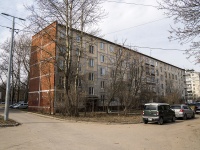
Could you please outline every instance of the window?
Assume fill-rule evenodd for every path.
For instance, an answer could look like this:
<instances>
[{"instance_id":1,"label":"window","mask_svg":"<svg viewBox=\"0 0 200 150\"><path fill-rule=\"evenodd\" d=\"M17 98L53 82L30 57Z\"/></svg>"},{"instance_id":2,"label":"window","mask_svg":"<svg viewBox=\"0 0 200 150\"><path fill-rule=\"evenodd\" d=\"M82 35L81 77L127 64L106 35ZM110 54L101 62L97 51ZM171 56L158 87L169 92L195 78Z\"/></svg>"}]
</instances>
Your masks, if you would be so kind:
<instances>
[{"instance_id":1,"label":"window","mask_svg":"<svg viewBox=\"0 0 200 150\"><path fill-rule=\"evenodd\" d=\"M76 41L79 42L80 42L80 36L78 34L76 37Z\"/></svg>"},{"instance_id":2,"label":"window","mask_svg":"<svg viewBox=\"0 0 200 150\"><path fill-rule=\"evenodd\" d=\"M181 106L178 106L174 105L170 107L173 109L181 109Z\"/></svg>"},{"instance_id":3,"label":"window","mask_svg":"<svg viewBox=\"0 0 200 150\"><path fill-rule=\"evenodd\" d=\"M159 76L159 71L157 69L156 72L157 76Z\"/></svg>"},{"instance_id":4,"label":"window","mask_svg":"<svg viewBox=\"0 0 200 150\"><path fill-rule=\"evenodd\" d=\"M114 64L115 60L114 58L110 57L109 60L110 58L110 63L113 64Z\"/></svg>"},{"instance_id":5,"label":"window","mask_svg":"<svg viewBox=\"0 0 200 150\"><path fill-rule=\"evenodd\" d=\"M162 83L161 86L162 90L164 87Z\"/></svg>"},{"instance_id":6,"label":"window","mask_svg":"<svg viewBox=\"0 0 200 150\"><path fill-rule=\"evenodd\" d=\"M144 110L157 110L157 109L156 105L145 105L144 108Z\"/></svg>"},{"instance_id":7,"label":"window","mask_svg":"<svg viewBox=\"0 0 200 150\"><path fill-rule=\"evenodd\" d=\"M64 85L64 78L65 77L61 76L59 78L59 87L62 87L63 89Z\"/></svg>"},{"instance_id":8,"label":"window","mask_svg":"<svg viewBox=\"0 0 200 150\"><path fill-rule=\"evenodd\" d=\"M59 62L59 69L61 69L61 71L64 67L64 62L65 61L61 60Z\"/></svg>"},{"instance_id":9,"label":"window","mask_svg":"<svg viewBox=\"0 0 200 150\"><path fill-rule=\"evenodd\" d=\"M105 75L105 68L100 68L100 75Z\"/></svg>"},{"instance_id":10,"label":"window","mask_svg":"<svg viewBox=\"0 0 200 150\"><path fill-rule=\"evenodd\" d=\"M112 46L110 46L110 52L114 52L114 47Z\"/></svg>"},{"instance_id":11,"label":"window","mask_svg":"<svg viewBox=\"0 0 200 150\"><path fill-rule=\"evenodd\" d=\"M162 72L162 67L160 67L160 71Z\"/></svg>"},{"instance_id":12,"label":"window","mask_svg":"<svg viewBox=\"0 0 200 150\"><path fill-rule=\"evenodd\" d=\"M122 53L122 49L120 47L119 51L119 55L123 54Z\"/></svg>"},{"instance_id":13,"label":"window","mask_svg":"<svg viewBox=\"0 0 200 150\"><path fill-rule=\"evenodd\" d=\"M160 76L161 81L163 81L163 75Z\"/></svg>"},{"instance_id":14,"label":"window","mask_svg":"<svg viewBox=\"0 0 200 150\"><path fill-rule=\"evenodd\" d=\"M170 108L170 106L168 105L162 105L164 106L164 110L169 110Z\"/></svg>"},{"instance_id":15,"label":"window","mask_svg":"<svg viewBox=\"0 0 200 150\"><path fill-rule=\"evenodd\" d=\"M79 64L79 71L81 71L81 64Z\"/></svg>"},{"instance_id":16,"label":"window","mask_svg":"<svg viewBox=\"0 0 200 150\"><path fill-rule=\"evenodd\" d=\"M64 93L59 93L58 99L59 101L63 101L64 99Z\"/></svg>"},{"instance_id":17,"label":"window","mask_svg":"<svg viewBox=\"0 0 200 150\"><path fill-rule=\"evenodd\" d=\"M100 45L100 49L104 49L104 43L101 42Z\"/></svg>"},{"instance_id":18,"label":"window","mask_svg":"<svg viewBox=\"0 0 200 150\"><path fill-rule=\"evenodd\" d=\"M94 73L89 73L89 78L88 79L92 81L94 80Z\"/></svg>"},{"instance_id":19,"label":"window","mask_svg":"<svg viewBox=\"0 0 200 150\"><path fill-rule=\"evenodd\" d=\"M76 48L76 54L78 57L79 53L79 48Z\"/></svg>"},{"instance_id":20,"label":"window","mask_svg":"<svg viewBox=\"0 0 200 150\"><path fill-rule=\"evenodd\" d=\"M101 101L104 101L105 99L105 95L101 95Z\"/></svg>"},{"instance_id":21,"label":"window","mask_svg":"<svg viewBox=\"0 0 200 150\"><path fill-rule=\"evenodd\" d=\"M89 59L89 66L92 67L94 66L94 59Z\"/></svg>"},{"instance_id":22,"label":"window","mask_svg":"<svg viewBox=\"0 0 200 150\"><path fill-rule=\"evenodd\" d=\"M101 82L101 87L103 90L104 87L104 83L106 82L102 81Z\"/></svg>"},{"instance_id":23,"label":"window","mask_svg":"<svg viewBox=\"0 0 200 150\"><path fill-rule=\"evenodd\" d=\"M60 33L60 37L63 38L65 38L65 33L61 31Z\"/></svg>"},{"instance_id":24,"label":"window","mask_svg":"<svg viewBox=\"0 0 200 150\"><path fill-rule=\"evenodd\" d=\"M89 95L94 95L94 87L89 87Z\"/></svg>"},{"instance_id":25,"label":"window","mask_svg":"<svg viewBox=\"0 0 200 150\"><path fill-rule=\"evenodd\" d=\"M81 87L81 80L79 79L77 79L76 82L77 87Z\"/></svg>"},{"instance_id":26,"label":"window","mask_svg":"<svg viewBox=\"0 0 200 150\"><path fill-rule=\"evenodd\" d=\"M165 71L165 78L167 78L167 73Z\"/></svg>"},{"instance_id":27,"label":"window","mask_svg":"<svg viewBox=\"0 0 200 150\"><path fill-rule=\"evenodd\" d=\"M94 53L94 46L93 45L89 45L89 53L93 53L92 54Z\"/></svg>"},{"instance_id":28,"label":"window","mask_svg":"<svg viewBox=\"0 0 200 150\"><path fill-rule=\"evenodd\" d=\"M115 71L113 70L111 70L111 77L114 77L115 75Z\"/></svg>"},{"instance_id":29,"label":"window","mask_svg":"<svg viewBox=\"0 0 200 150\"><path fill-rule=\"evenodd\" d=\"M59 48L60 52L60 53L64 54L66 51L66 46L62 46Z\"/></svg>"},{"instance_id":30,"label":"window","mask_svg":"<svg viewBox=\"0 0 200 150\"><path fill-rule=\"evenodd\" d=\"M104 55L102 55L100 56L101 62L104 62Z\"/></svg>"}]
</instances>

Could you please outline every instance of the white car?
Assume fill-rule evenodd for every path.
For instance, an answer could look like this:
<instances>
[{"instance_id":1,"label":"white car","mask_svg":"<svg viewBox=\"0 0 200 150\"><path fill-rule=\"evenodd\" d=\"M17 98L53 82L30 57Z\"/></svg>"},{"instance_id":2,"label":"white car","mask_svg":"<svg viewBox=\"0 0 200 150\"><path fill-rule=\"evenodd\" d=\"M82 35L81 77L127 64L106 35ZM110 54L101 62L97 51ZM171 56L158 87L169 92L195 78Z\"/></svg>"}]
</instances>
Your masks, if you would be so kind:
<instances>
[{"instance_id":1,"label":"white car","mask_svg":"<svg viewBox=\"0 0 200 150\"><path fill-rule=\"evenodd\" d=\"M186 120L188 118L195 118L195 113L188 105L182 104L175 104L171 106L171 108L175 113L176 118L183 118L183 120Z\"/></svg>"},{"instance_id":2,"label":"white car","mask_svg":"<svg viewBox=\"0 0 200 150\"><path fill-rule=\"evenodd\" d=\"M18 109L23 109L28 108L28 104L26 103L20 103L14 106L13 107L13 108Z\"/></svg>"}]
</instances>

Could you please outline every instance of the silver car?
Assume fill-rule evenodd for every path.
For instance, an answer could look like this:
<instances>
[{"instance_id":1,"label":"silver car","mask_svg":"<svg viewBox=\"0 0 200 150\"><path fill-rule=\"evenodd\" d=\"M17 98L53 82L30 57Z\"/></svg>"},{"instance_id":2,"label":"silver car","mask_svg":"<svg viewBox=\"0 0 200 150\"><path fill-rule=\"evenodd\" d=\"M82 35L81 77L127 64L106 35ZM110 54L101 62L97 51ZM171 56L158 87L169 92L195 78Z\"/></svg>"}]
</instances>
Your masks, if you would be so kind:
<instances>
[{"instance_id":1,"label":"silver car","mask_svg":"<svg viewBox=\"0 0 200 150\"><path fill-rule=\"evenodd\" d=\"M20 103L14 106L13 107L13 108L18 109L24 109L28 108L28 104L26 103Z\"/></svg>"},{"instance_id":2,"label":"silver car","mask_svg":"<svg viewBox=\"0 0 200 150\"><path fill-rule=\"evenodd\" d=\"M195 118L195 113L188 105L182 104L174 104L176 105L172 105L171 108L174 112L175 110L175 114L176 118L183 118L181 119L186 120L188 118Z\"/></svg>"}]
</instances>

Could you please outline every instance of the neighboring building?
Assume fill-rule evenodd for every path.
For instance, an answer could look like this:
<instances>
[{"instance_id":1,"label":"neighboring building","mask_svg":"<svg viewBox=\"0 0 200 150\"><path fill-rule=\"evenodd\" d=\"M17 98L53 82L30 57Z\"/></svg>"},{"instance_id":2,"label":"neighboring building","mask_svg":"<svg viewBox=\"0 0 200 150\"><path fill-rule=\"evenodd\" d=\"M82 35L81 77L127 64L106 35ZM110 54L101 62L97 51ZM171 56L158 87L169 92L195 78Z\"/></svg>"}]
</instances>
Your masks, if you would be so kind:
<instances>
[{"instance_id":1,"label":"neighboring building","mask_svg":"<svg viewBox=\"0 0 200 150\"><path fill-rule=\"evenodd\" d=\"M193 71L195 70L186 70L185 77L186 75L186 83L187 89L187 93L186 97L188 102L190 103L195 102L195 101L200 100L200 73L198 72Z\"/></svg>"},{"instance_id":2,"label":"neighboring building","mask_svg":"<svg viewBox=\"0 0 200 150\"><path fill-rule=\"evenodd\" d=\"M114 62L116 61L117 55L123 54L123 60L122 68L129 67L126 62L131 62L133 63L140 62L144 69L144 72L142 76L143 80L146 84L148 90L155 94L148 101L158 101L158 97L166 96L168 93L176 91L182 99L185 99L185 70L156 59L120 45L103 39L89 34L84 33L83 41L84 49L83 55L81 59L80 74L87 76L87 85L84 86L86 92L86 97L95 97L97 101L96 103L97 107L103 107L106 96L106 92L105 84L112 79ZM65 40L65 27L55 22L54 22L32 37L32 45L30 63L29 102L29 109L32 110L51 111L51 113L55 113L56 102L62 100L64 96L63 93L63 74L60 70L63 66L64 61L61 55L63 51L66 51ZM72 45L74 49L73 54L73 58L75 61L79 50L80 36L80 32L76 30L73 30L73 37L74 41ZM115 106L119 105L119 101L115 100L109 105ZM125 79L129 79L129 72L124 72Z\"/></svg>"}]
</instances>

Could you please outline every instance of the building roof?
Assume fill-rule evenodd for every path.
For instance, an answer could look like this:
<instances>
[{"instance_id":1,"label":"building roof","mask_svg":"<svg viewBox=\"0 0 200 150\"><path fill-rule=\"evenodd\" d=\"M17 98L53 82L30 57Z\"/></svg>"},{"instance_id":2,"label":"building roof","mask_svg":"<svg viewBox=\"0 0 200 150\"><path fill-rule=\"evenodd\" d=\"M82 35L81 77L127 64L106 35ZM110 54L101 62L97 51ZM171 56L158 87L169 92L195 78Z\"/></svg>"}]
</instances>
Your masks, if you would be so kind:
<instances>
[{"instance_id":1,"label":"building roof","mask_svg":"<svg viewBox=\"0 0 200 150\"><path fill-rule=\"evenodd\" d=\"M132 51L134 51L134 52L146 57L152 59L156 61L162 62L163 63L174 67L182 70L185 71L185 69L178 67L163 61L158 59L144 54L134 50L135 49L131 49L122 45L115 43L99 37L93 35L85 32L83 32L84 34L92 37L96 39L98 39L107 43L109 43L113 45L115 45L122 48ZM51 26L55 23L60 26L62 27L66 27L63 25L56 22L58 21L56 21L52 23L43 29L43 30L49 27L50 26ZM73 30L77 32L81 32L82 31L73 28ZM33 37L40 33L42 30L40 31L36 34L33 36Z\"/></svg>"}]
</instances>

